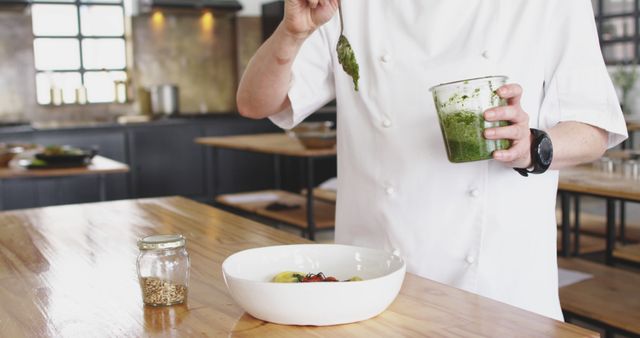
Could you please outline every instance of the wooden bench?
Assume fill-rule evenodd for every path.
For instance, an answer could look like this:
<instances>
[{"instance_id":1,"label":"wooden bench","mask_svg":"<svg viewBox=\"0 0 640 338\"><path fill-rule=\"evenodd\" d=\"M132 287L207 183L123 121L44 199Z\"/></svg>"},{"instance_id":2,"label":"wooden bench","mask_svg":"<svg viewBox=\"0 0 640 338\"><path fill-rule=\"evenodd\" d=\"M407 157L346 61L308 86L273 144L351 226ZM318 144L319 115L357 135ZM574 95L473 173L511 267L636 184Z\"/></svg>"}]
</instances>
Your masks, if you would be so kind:
<instances>
[{"instance_id":1,"label":"wooden bench","mask_svg":"<svg viewBox=\"0 0 640 338\"><path fill-rule=\"evenodd\" d=\"M640 336L640 274L631 272L576 258L559 258L558 263L561 268L583 272L593 275L593 278L564 287L559 289L561 305L567 320L577 319L604 328L607 338L614 333L620 333L631 336Z\"/></svg>"}]
</instances>

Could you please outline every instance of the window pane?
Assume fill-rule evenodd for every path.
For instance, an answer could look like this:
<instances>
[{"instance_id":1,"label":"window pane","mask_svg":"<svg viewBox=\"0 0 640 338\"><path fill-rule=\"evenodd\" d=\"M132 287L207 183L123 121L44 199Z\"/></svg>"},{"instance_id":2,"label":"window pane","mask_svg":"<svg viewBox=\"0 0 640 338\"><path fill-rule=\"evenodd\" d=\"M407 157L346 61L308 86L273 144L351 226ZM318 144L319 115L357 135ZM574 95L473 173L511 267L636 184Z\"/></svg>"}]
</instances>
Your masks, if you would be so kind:
<instances>
[{"instance_id":1,"label":"window pane","mask_svg":"<svg viewBox=\"0 0 640 338\"><path fill-rule=\"evenodd\" d=\"M613 14L628 13L633 13L634 9L634 0L603 0L603 9L602 14L605 15Z\"/></svg>"},{"instance_id":2,"label":"window pane","mask_svg":"<svg viewBox=\"0 0 640 338\"><path fill-rule=\"evenodd\" d=\"M79 43L77 39L56 39L38 38L34 40L34 49L35 65L38 70L71 70L80 68L80 60Z\"/></svg>"},{"instance_id":3,"label":"window pane","mask_svg":"<svg viewBox=\"0 0 640 338\"><path fill-rule=\"evenodd\" d=\"M31 6L32 12L32 20L33 32L36 36L41 35L74 36L78 34L77 13L76 6L72 5L47 5L35 4Z\"/></svg>"},{"instance_id":4,"label":"window pane","mask_svg":"<svg viewBox=\"0 0 640 338\"><path fill-rule=\"evenodd\" d=\"M608 63L612 63L627 62L631 60L635 57L634 52L634 46L633 42L628 42L626 43L610 43L603 46L603 54L604 58Z\"/></svg>"},{"instance_id":5,"label":"window pane","mask_svg":"<svg viewBox=\"0 0 640 338\"><path fill-rule=\"evenodd\" d=\"M125 44L124 39L83 39L82 43L83 49L83 57L84 67L87 69L114 69L125 68L126 64L125 55Z\"/></svg>"},{"instance_id":6,"label":"window pane","mask_svg":"<svg viewBox=\"0 0 640 338\"><path fill-rule=\"evenodd\" d=\"M620 17L618 18L614 18L603 20L601 28L603 41L627 37L632 37L635 33L635 21L634 17Z\"/></svg>"},{"instance_id":7,"label":"window pane","mask_svg":"<svg viewBox=\"0 0 640 338\"><path fill-rule=\"evenodd\" d=\"M51 104L51 92L54 87L62 90L63 103L76 103L75 94L77 88L81 87L81 78L80 73L70 72L68 73L38 73L36 76L37 102L40 104Z\"/></svg>"},{"instance_id":8,"label":"window pane","mask_svg":"<svg viewBox=\"0 0 640 338\"><path fill-rule=\"evenodd\" d=\"M87 95L89 103L112 102L115 100L115 81L126 81L126 72L120 71L109 72L101 71L99 72L88 72L84 74L85 85L87 89Z\"/></svg>"},{"instance_id":9,"label":"window pane","mask_svg":"<svg viewBox=\"0 0 640 338\"><path fill-rule=\"evenodd\" d=\"M116 6L104 6L96 5L94 6L81 6L80 10L81 14L81 30L83 35L92 36L120 36L124 34L124 16L122 7Z\"/></svg>"}]
</instances>

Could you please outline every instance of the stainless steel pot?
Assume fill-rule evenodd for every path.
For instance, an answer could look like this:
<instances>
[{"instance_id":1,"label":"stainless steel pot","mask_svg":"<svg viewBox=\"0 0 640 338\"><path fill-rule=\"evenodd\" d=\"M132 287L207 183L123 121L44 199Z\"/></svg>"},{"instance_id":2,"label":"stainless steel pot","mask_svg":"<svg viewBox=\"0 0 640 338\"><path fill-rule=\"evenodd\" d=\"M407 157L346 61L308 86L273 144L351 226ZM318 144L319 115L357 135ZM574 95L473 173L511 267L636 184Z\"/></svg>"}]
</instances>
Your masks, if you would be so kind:
<instances>
[{"instance_id":1,"label":"stainless steel pot","mask_svg":"<svg viewBox=\"0 0 640 338\"><path fill-rule=\"evenodd\" d=\"M150 87L151 101L151 109L153 114L158 115L171 115L179 113L179 90L177 86L169 84L160 85Z\"/></svg>"}]
</instances>

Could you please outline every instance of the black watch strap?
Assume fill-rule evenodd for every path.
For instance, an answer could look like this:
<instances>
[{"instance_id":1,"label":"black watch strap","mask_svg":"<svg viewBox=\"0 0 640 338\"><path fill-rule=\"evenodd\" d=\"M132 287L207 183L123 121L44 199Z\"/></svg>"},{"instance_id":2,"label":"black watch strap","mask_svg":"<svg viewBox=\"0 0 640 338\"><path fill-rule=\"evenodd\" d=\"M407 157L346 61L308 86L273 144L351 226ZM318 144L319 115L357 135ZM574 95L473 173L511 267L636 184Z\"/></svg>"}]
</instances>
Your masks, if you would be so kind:
<instances>
[{"instance_id":1,"label":"black watch strap","mask_svg":"<svg viewBox=\"0 0 640 338\"><path fill-rule=\"evenodd\" d=\"M532 166L531 170L524 168L515 168L513 169L526 178L530 174L540 174L546 172L550 166L553 158L553 147L550 138L546 132L532 128L530 130L533 136L533 139L531 145L531 156Z\"/></svg>"}]
</instances>

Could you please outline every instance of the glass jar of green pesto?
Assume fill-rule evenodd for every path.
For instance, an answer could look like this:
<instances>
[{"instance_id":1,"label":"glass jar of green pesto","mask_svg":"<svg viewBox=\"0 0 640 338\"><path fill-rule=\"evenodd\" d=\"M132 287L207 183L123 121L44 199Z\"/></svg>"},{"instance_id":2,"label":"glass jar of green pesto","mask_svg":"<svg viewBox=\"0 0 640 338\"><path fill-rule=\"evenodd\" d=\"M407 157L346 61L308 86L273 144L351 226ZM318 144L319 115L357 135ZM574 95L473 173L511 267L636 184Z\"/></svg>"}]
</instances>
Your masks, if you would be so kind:
<instances>
[{"instance_id":1,"label":"glass jar of green pesto","mask_svg":"<svg viewBox=\"0 0 640 338\"><path fill-rule=\"evenodd\" d=\"M511 142L507 140L489 140L484 137L483 133L485 129L495 127L508 125L507 121L492 122L484 121L483 112L492 107L507 105L506 101L497 95L496 90L507 83L507 76L489 76L441 84L431 88L447 153L450 162L457 163L491 159L493 151L510 148Z\"/></svg>"}]
</instances>

